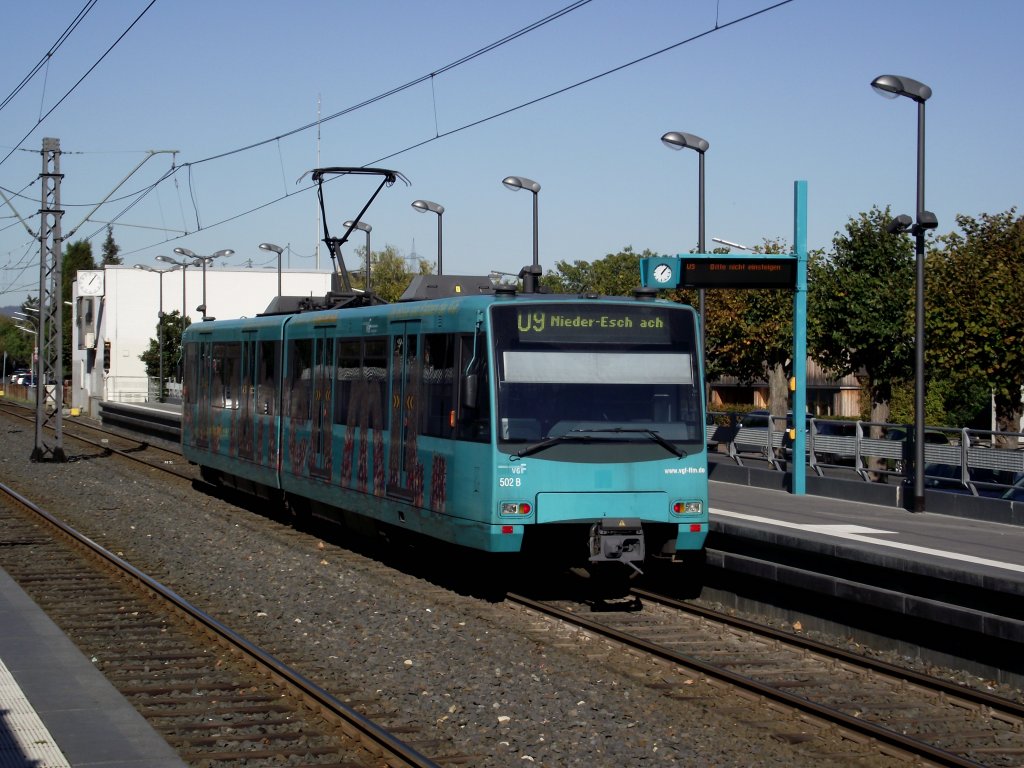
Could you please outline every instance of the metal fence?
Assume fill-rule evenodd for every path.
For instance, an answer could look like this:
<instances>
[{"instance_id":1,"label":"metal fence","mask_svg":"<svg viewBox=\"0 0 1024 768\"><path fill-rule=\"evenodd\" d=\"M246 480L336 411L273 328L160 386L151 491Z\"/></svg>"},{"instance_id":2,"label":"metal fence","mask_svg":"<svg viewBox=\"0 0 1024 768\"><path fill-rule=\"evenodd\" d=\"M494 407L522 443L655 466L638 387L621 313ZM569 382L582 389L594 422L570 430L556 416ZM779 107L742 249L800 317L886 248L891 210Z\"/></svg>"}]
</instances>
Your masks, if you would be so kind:
<instances>
[{"instance_id":1,"label":"metal fence","mask_svg":"<svg viewBox=\"0 0 1024 768\"><path fill-rule=\"evenodd\" d=\"M962 428L928 427L925 436L925 486L985 496L1000 496L1016 484L1024 483L1024 434ZM826 469L845 470L852 476L867 482L903 477L912 457L913 428L908 425L862 421L840 421L808 417L807 422L807 467L821 477ZM763 462L773 469L784 472L792 455L791 418L728 412L709 412L708 440L710 448L743 466L745 461ZM1000 442L1010 442L1011 448L998 446Z\"/></svg>"}]
</instances>

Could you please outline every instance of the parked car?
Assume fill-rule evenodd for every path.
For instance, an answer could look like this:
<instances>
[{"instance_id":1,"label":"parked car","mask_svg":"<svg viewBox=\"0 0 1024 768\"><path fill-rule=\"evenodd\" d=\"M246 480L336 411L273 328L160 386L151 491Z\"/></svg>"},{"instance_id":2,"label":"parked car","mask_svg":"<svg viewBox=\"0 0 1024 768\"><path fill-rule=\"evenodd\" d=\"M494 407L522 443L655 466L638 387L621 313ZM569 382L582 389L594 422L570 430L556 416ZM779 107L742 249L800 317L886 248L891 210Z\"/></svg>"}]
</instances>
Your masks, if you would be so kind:
<instances>
[{"instance_id":1,"label":"parked car","mask_svg":"<svg viewBox=\"0 0 1024 768\"><path fill-rule=\"evenodd\" d=\"M891 427L885 432L884 439L904 442L909 444L905 447L905 456L907 450L912 450L913 438L912 430L908 440L908 430L903 427ZM939 430L925 429L925 443L935 444L950 445L951 443L947 435ZM887 469L900 474L904 471L904 459L887 460Z\"/></svg>"},{"instance_id":2,"label":"parked car","mask_svg":"<svg viewBox=\"0 0 1024 768\"><path fill-rule=\"evenodd\" d=\"M940 490L947 492L973 495L971 490L961 482L961 469L960 465L938 464L931 464L925 466L925 476L923 482L925 488ZM1012 472L983 468L974 468L970 470L969 477L979 496L1005 498L1005 486L1013 482L1014 477ZM1024 499L1023 492L1020 499Z\"/></svg>"},{"instance_id":3,"label":"parked car","mask_svg":"<svg viewBox=\"0 0 1024 768\"><path fill-rule=\"evenodd\" d=\"M815 420L814 425L815 439L822 437L856 437L856 423L851 421L829 421ZM855 462L854 452L851 448L850 453L838 453L821 451L816 444L815 451L819 462L823 464L840 465L840 464L852 466Z\"/></svg>"},{"instance_id":4,"label":"parked car","mask_svg":"<svg viewBox=\"0 0 1024 768\"><path fill-rule=\"evenodd\" d=\"M19 383L19 380L24 376L32 374L28 369L21 368L14 371L9 378L10 383L15 384Z\"/></svg>"},{"instance_id":5,"label":"parked car","mask_svg":"<svg viewBox=\"0 0 1024 768\"><path fill-rule=\"evenodd\" d=\"M1001 498L1006 500L1017 501L1024 501L1024 473L1019 473L1016 477L1013 486L1004 493Z\"/></svg>"}]
</instances>

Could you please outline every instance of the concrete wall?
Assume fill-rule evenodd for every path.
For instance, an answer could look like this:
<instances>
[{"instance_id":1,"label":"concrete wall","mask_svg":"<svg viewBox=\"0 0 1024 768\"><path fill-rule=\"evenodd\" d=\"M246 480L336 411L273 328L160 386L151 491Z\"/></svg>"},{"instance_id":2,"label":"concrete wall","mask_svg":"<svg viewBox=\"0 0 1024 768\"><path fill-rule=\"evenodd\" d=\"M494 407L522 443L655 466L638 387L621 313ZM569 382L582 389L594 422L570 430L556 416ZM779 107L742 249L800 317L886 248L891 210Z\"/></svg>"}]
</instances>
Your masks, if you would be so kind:
<instances>
[{"instance_id":1,"label":"concrete wall","mask_svg":"<svg viewBox=\"0 0 1024 768\"><path fill-rule=\"evenodd\" d=\"M76 277L69 275L65 278L74 280L73 337L70 406L96 416L100 400L145 401L148 384L144 365L139 356L149 348L150 339L156 339L162 287L162 310L166 313L185 310L192 322L201 322L203 316L195 308L203 302L203 270L192 266L184 271L184 286L181 268L165 272L163 276L129 266L106 266L103 297L97 301L95 349L82 348L78 341L78 287ZM217 267L207 267L205 282L207 315L222 319L252 317L264 311L277 293L277 270ZM330 289L331 273L285 270L281 273L283 295L324 296ZM109 372L102 369L104 341L111 342L111 358Z\"/></svg>"}]
</instances>

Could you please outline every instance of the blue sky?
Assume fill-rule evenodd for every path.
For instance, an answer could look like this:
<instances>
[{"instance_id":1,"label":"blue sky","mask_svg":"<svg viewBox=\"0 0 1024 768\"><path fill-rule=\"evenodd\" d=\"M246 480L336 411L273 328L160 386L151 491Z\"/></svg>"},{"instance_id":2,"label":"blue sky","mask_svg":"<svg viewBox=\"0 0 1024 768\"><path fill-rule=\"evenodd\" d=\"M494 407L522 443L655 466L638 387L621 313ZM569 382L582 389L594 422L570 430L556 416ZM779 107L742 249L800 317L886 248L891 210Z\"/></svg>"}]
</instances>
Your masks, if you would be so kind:
<instances>
[{"instance_id":1,"label":"blue sky","mask_svg":"<svg viewBox=\"0 0 1024 768\"><path fill-rule=\"evenodd\" d=\"M38 231L42 137L60 138L64 235L90 239L97 259L109 219L126 263L156 266L155 257L180 246L202 254L231 247L230 266L274 267L274 256L256 248L264 240L291 247L285 267L315 269L318 213L314 193L295 181L317 164L317 104L324 119L319 126L320 166L377 165L402 172L413 184L385 189L366 215L375 252L386 245L436 261L437 218L409 207L417 197L442 203L445 273L516 272L532 258L532 195L503 188L501 178L515 174L539 181L540 261L548 269L559 260L595 260L628 246L666 254L688 251L697 243L698 155L665 149L659 136L674 129L706 138L706 235L754 246L766 238L793 239L792 182L809 181L809 246L827 248L849 218L876 205L914 213L917 106L908 99L882 100L868 85L877 74L901 74L926 82L935 93L927 105L927 208L937 213L940 233L955 229L954 215L1001 212L1022 203L1021 99L1023 4L1014 0L796 0L737 23L730 23L775 4L769 0L595 0L468 62L356 111L352 107L431 73L569 6L572 0L389 2L156 0L98 1L42 69L0 111L0 183L30 227ZM23 0L4 4L0 96L12 94L88 1L54 0L45 6ZM38 292L38 244L0 200L0 306ZM358 212L373 188L369 179L349 179L326 187L331 233ZM82 219L146 157L146 150L177 150L177 154L154 154L87 222ZM649 55L642 61L522 108L515 108ZM282 136L308 124L314 127L220 159L208 158ZM134 196L172 169L181 168L144 197ZM352 245L345 248L349 269L358 267ZM329 269L327 250L321 246L320 269ZM96 63L141 13L141 19ZM95 63L95 69L55 107Z\"/></svg>"}]
</instances>

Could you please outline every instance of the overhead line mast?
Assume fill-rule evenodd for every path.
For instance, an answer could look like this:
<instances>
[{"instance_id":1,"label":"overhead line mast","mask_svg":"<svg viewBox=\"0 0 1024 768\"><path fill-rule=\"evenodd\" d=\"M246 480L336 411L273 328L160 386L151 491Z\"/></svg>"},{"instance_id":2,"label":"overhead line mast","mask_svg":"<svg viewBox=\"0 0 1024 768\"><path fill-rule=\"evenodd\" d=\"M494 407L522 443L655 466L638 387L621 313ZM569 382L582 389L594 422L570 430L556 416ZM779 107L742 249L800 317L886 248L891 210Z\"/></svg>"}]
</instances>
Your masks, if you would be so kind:
<instances>
[{"instance_id":1,"label":"overhead line mast","mask_svg":"<svg viewBox=\"0 0 1024 768\"><path fill-rule=\"evenodd\" d=\"M60 141L55 138L43 138L42 150L40 246L39 318L36 341L38 358L36 362L36 415L35 444L31 457L32 461L66 461L63 447L62 424L63 401L62 334L62 245L61 220L63 213L60 202ZM52 422L53 432L52 443L47 443L43 428Z\"/></svg>"}]
</instances>

